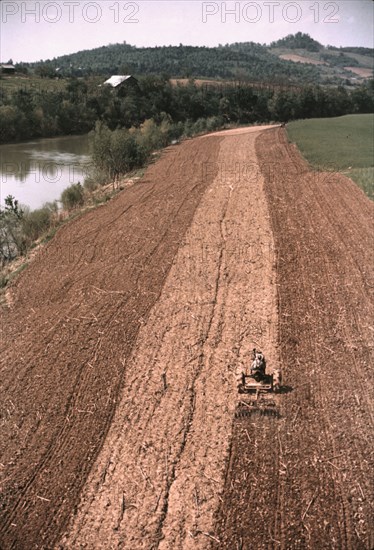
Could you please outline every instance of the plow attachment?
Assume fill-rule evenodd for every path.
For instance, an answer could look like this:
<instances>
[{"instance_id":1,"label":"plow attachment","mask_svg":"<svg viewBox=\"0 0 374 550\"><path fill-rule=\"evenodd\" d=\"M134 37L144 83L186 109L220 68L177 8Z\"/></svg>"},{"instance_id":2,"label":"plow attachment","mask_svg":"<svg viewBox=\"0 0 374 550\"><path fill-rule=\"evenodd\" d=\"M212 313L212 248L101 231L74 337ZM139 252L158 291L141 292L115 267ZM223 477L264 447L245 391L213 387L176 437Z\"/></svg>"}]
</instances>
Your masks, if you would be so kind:
<instances>
[{"instance_id":1,"label":"plow attachment","mask_svg":"<svg viewBox=\"0 0 374 550\"><path fill-rule=\"evenodd\" d=\"M235 414L235 418L248 418L253 415L270 416L275 417L279 417L279 413L275 401L272 399L254 399L247 401L239 401Z\"/></svg>"}]
</instances>

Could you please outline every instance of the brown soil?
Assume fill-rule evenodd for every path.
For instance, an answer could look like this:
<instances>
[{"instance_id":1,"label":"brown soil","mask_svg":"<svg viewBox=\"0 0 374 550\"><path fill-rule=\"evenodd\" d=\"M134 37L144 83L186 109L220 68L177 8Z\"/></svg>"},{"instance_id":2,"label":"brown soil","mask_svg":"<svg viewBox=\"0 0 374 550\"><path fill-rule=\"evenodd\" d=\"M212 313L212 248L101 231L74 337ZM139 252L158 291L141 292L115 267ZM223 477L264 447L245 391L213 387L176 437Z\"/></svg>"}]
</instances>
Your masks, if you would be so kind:
<instances>
[{"instance_id":1,"label":"brown soil","mask_svg":"<svg viewBox=\"0 0 374 550\"><path fill-rule=\"evenodd\" d=\"M374 206L349 179L334 174L312 174L280 129L258 127L191 140L168 150L137 185L125 190L112 201L64 227L11 287L11 307L3 312L0 414L3 435L0 441L1 498L0 547L5 549L106 548L175 550L180 549L370 549L372 542L373 399L369 368L373 344L373 253L371 245ZM256 417L232 421L237 400L236 375L254 345L265 350L270 368L283 366L285 390L277 399L281 418Z\"/></svg>"},{"instance_id":2,"label":"brown soil","mask_svg":"<svg viewBox=\"0 0 374 550\"><path fill-rule=\"evenodd\" d=\"M126 361L130 355L140 328L158 299L170 268L203 193L214 177L221 138L214 137L206 142L188 142L167 152L160 161L150 168L142 182L126 190L108 204L85 215L60 230L48 246L20 276L11 291L12 309L2 312L1 414L2 436L0 442L1 482L0 548L52 548L78 501L80 492L109 428L126 375ZM202 178L202 167L209 160L212 169Z\"/></svg>"},{"instance_id":3,"label":"brown soil","mask_svg":"<svg viewBox=\"0 0 374 550\"><path fill-rule=\"evenodd\" d=\"M298 63L310 64L315 65L326 65L326 63L322 61L316 60L312 58L302 56L294 54L283 54L278 57L284 60L289 60Z\"/></svg>"},{"instance_id":4,"label":"brown soil","mask_svg":"<svg viewBox=\"0 0 374 550\"><path fill-rule=\"evenodd\" d=\"M269 218L260 172L255 160L255 140L260 128L250 128L240 135L226 131L219 152L219 171L203 197L170 272L159 300L139 334L132 356L125 366L126 377L124 395L101 453L83 492L80 509L61 545L66 548L92 547L105 540L109 547L148 549L206 548L210 533L214 528L214 513L218 507L225 474L225 458L229 449L232 421L236 400L236 369L239 363L248 361L248 355L255 344L266 349L271 364L276 364L276 292L274 282L274 256ZM210 137L199 142L210 142Z\"/></svg>"},{"instance_id":5,"label":"brown soil","mask_svg":"<svg viewBox=\"0 0 374 550\"><path fill-rule=\"evenodd\" d=\"M344 67L344 69L348 70L354 73L363 78L370 78L373 76L373 72L372 69L368 68L352 67L346 66L348 67Z\"/></svg>"},{"instance_id":6,"label":"brown soil","mask_svg":"<svg viewBox=\"0 0 374 550\"><path fill-rule=\"evenodd\" d=\"M230 459L216 533L220 543L216 548L239 549L369 549L373 547L373 387L370 367L373 363L373 282L374 262L372 245L374 205L348 178L330 173L312 173L294 148L287 143L284 132L278 129L263 133L257 141L257 153L264 173L277 256L280 356L287 392L280 396L281 419L262 418L234 423Z\"/></svg>"}]
</instances>

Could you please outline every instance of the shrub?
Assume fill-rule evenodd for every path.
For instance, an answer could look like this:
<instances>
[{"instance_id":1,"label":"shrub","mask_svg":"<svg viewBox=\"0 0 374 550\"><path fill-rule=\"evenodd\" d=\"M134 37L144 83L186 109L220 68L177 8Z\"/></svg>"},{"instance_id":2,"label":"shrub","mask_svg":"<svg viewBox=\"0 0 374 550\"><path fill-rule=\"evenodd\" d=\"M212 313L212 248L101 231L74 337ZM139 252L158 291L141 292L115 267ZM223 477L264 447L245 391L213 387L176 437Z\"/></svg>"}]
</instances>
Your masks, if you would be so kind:
<instances>
[{"instance_id":1,"label":"shrub","mask_svg":"<svg viewBox=\"0 0 374 550\"><path fill-rule=\"evenodd\" d=\"M90 170L85 180L83 185L86 190L90 192L94 191L98 186L102 186L107 184L110 178L108 172L97 168Z\"/></svg>"},{"instance_id":2,"label":"shrub","mask_svg":"<svg viewBox=\"0 0 374 550\"><path fill-rule=\"evenodd\" d=\"M143 144L138 142L136 135L130 133L126 130L116 130L112 133L111 140L111 148L109 161L111 164L111 174L114 176L128 172L135 168L141 167L145 162L150 153Z\"/></svg>"},{"instance_id":3,"label":"shrub","mask_svg":"<svg viewBox=\"0 0 374 550\"><path fill-rule=\"evenodd\" d=\"M1 273L0 276L0 288L5 288L8 282L8 278L5 274Z\"/></svg>"},{"instance_id":4,"label":"shrub","mask_svg":"<svg viewBox=\"0 0 374 550\"><path fill-rule=\"evenodd\" d=\"M179 140L183 135L188 137L208 131L213 131L221 127L224 122L222 117L214 116L207 119L199 118L196 122L190 121L174 123L169 115L162 112L159 125L154 119L146 119L139 128L119 129L112 131L102 123L97 123L93 136L93 158L96 170L100 171L104 176L105 182L127 172L144 166L151 153L171 143L175 140ZM91 176L85 180L85 188L91 190L95 189L96 176Z\"/></svg>"},{"instance_id":5,"label":"shrub","mask_svg":"<svg viewBox=\"0 0 374 550\"><path fill-rule=\"evenodd\" d=\"M193 128L193 134L198 134L203 132L206 131L206 119L202 118L200 118L194 123Z\"/></svg>"},{"instance_id":6,"label":"shrub","mask_svg":"<svg viewBox=\"0 0 374 550\"><path fill-rule=\"evenodd\" d=\"M23 255L26 251L26 244L22 230L22 221L24 214L24 210L13 196L10 195L5 198L5 209L0 208L0 256L1 264L3 265L19 255Z\"/></svg>"},{"instance_id":7,"label":"shrub","mask_svg":"<svg viewBox=\"0 0 374 550\"><path fill-rule=\"evenodd\" d=\"M25 211L22 220L22 231L28 244L35 241L53 225L53 218L57 211L57 203L46 203L42 208L31 211Z\"/></svg>"},{"instance_id":8,"label":"shrub","mask_svg":"<svg viewBox=\"0 0 374 550\"><path fill-rule=\"evenodd\" d=\"M217 130L223 126L224 122L222 117L214 116L210 117L206 120L206 128L208 132L211 132Z\"/></svg>"},{"instance_id":9,"label":"shrub","mask_svg":"<svg viewBox=\"0 0 374 550\"><path fill-rule=\"evenodd\" d=\"M178 123L172 125L170 131L169 135L170 139L171 142L175 140L179 140L183 134L184 132L184 126L183 122L179 121Z\"/></svg>"},{"instance_id":10,"label":"shrub","mask_svg":"<svg viewBox=\"0 0 374 550\"><path fill-rule=\"evenodd\" d=\"M194 123L189 120L187 120L184 124L184 133L183 135L187 137L191 137L194 133Z\"/></svg>"},{"instance_id":11,"label":"shrub","mask_svg":"<svg viewBox=\"0 0 374 550\"><path fill-rule=\"evenodd\" d=\"M85 180L83 185L85 190L89 191L87 192L92 192L96 190L99 184L98 183L95 179L91 177L87 177Z\"/></svg>"},{"instance_id":12,"label":"shrub","mask_svg":"<svg viewBox=\"0 0 374 550\"><path fill-rule=\"evenodd\" d=\"M78 206L82 206L84 203L84 193L83 188L79 182L77 184L73 184L64 190L61 195L61 200L64 210L71 210Z\"/></svg>"},{"instance_id":13,"label":"shrub","mask_svg":"<svg viewBox=\"0 0 374 550\"><path fill-rule=\"evenodd\" d=\"M148 119L141 125L139 130L136 135L138 144L143 147L150 152L157 149L161 148L163 145L163 135L160 126L157 125L153 119Z\"/></svg>"},{"instance_id":14,"label":"shrub","mask_svg":"<svg viewBox=\"0 0 374 550\"><path fill-rule=\"evenodd\" d=\"M97 123L93 139L93 159L96 167L103 172L108 174L109 178L113 179L117 176L142 166L145 162L149 155L150 151L142 139L139 139L139 131L134 129L130 131L123 129L119 129L111 131L101 123Z\"/></svg>"}]
</instances>

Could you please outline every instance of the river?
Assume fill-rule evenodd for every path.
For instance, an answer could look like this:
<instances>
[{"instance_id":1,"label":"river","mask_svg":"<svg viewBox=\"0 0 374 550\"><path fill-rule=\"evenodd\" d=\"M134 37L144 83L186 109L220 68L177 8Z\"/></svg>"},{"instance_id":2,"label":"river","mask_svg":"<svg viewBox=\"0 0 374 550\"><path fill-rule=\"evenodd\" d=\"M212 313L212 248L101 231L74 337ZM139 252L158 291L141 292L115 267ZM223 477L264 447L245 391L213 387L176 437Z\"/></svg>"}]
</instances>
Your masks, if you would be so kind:
<instances>
[{"instance_id":1,"label":"river","mask_svg":"<svg viewBox=\"0 0 374 550\"><path fill-rule=\"evenodd\" d=\"M0 192L1 206L5 205L3 200L9 195L14 196L21 204L26 205L31 209L39 208L46 202L50 202L59 199L62 191L71 184L79 182L83 184L88 167L91 161L90 152L90 140L88 135L81 136L67 136L55 138L40 139L23 143L0 145L0 176L1 180Z\"/></svg>"}]
</instances>

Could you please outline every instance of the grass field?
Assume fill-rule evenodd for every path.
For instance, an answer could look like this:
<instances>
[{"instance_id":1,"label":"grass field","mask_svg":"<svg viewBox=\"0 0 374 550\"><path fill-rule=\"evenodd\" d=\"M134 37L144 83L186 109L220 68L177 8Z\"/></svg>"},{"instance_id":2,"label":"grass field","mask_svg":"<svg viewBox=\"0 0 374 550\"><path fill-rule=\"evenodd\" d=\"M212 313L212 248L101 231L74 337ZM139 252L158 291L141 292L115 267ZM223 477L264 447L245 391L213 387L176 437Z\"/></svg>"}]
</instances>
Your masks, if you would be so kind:
<instances>
[{"instance_id":1,"label":"grass field","mask_svg":"<svg viewBox=\"0 0 374 550\"><path fill-rule=\"evenodd\" d=\"M356 182L370 198L374 200L374 115L370 114L363 115L349 115L333 118L302 120L289 123L287 129L289 139L296 144L303 155L313 167L319 170L336 170L346 175Z\"/></svg>"},{"instance_id":2,"label":"grass field","mask_svg":"<svg viewBox=\"0 0 374 550\"><path fill-rule=\"evenodd\" d=\"M12 93L20 89L39 90L46 91L50 90L53 91L64 90L66 86L66 79L57 79L41 78L34 76L2 76L0 80L0 91Z\"/></svg>"}]
</instances>

